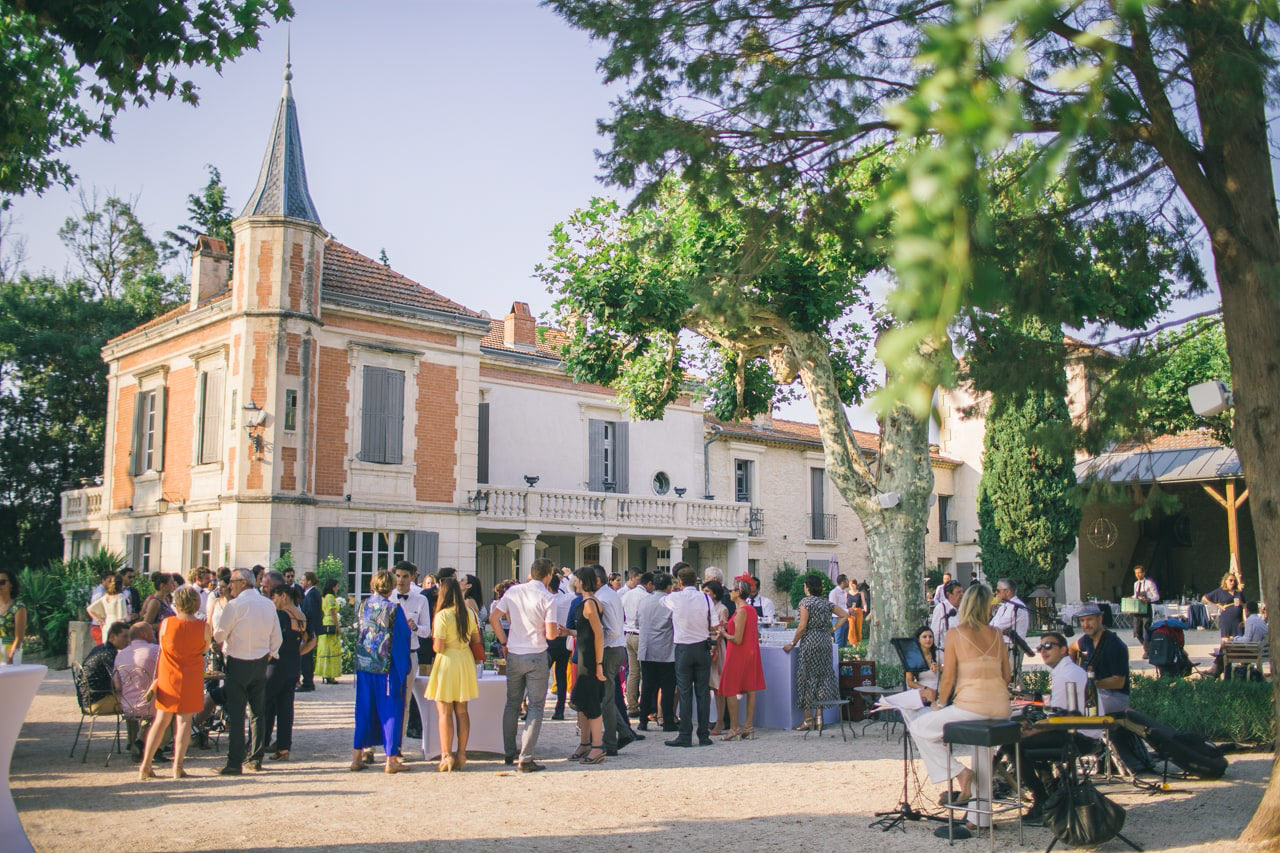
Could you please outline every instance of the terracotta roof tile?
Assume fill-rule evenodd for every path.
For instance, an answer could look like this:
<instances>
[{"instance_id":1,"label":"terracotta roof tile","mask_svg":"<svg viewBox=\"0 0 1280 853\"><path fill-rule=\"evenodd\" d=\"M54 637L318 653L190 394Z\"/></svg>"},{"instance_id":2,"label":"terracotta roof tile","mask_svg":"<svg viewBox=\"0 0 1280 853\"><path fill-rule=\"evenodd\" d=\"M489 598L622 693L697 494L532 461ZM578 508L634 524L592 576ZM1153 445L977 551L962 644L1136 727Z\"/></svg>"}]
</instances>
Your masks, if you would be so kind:
<instances>
[{"instance_id":1,"label":"terracotta roof tile","mask_svg":"<svg viewBox=\"0 0 1280 853\"><path fill-rule=\"evenodd\" d=\"M567 337L563 330L541 324L537 325L537 342L534 350L515 346L509 346L504 343L504 319L489 319L490 329L481 342L482 348L542 357L559 362L561 349L567 341Z\"/></svg>"},{"instance_id":2,"label":"terracotta roof tile","mask_svg":"<svg viewBox=\"0 0 1280 853\"><path fill-rule=\"evenodd\" d=\"M1117 445L1109 452L1128 452L1138 450L1153 452L1172 450L1222 447L1221 443L1214 439L1208 429L1190 430L1175 434L1159 436L1143 442L1134 441Z\"/></svg>"},{"instance_id":3,"label":"terracotta roof tile","mask_svg":"<svg viewBox=\"0 0 1280 853\"><path fill-rule=\"evenodd\" d=\"M481 315L398 273L385 265L363 255L331 238L325 245L322 279L322 291L477 318Z\"/></svg>"},{"instance_id":4,"label":"terracotta roof tile","mask_svg":"<svg viewBox=\"0 0 1280 853\"><path fill-rule=\"evenodd\" d=\"M108 341L107 346L138 333L163 324L192 310L188 302L184 300L182 304ZM229 286L207 296L198 304L199 308L229 296L230 290Z\"/></svg>"}]
</instances>

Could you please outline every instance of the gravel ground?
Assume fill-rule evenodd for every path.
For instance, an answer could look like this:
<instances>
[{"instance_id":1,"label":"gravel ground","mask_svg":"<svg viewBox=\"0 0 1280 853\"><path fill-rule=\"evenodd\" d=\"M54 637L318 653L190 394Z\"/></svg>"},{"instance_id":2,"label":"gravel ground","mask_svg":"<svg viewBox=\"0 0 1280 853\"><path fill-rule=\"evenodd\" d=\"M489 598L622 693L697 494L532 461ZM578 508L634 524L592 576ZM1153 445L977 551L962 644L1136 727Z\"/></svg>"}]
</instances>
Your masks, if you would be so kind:
<instances>
[{"instance_id":1,"label":"gravel ground","mask_svg":"<svg viewBox=\"0 0 1280 853\"><path fill-rule=\"evenodd\" d=\"M901 745L877 724L847 743L831 730L822 738L775 730L759 731L756 741L724 743L697 749L666 749L659 731L595 768L566 762L578 738L572 722L546 722L538 750L548 769L540 774L512 774L498 756L474 754L465 772L444 775L422 761L419 740L406 741L412 773L348 772L353 691L351 679L299 696L293 760L244 777L217 777L221 754L192 750L188 780L155 779L141 784L127 754L102 767L108 740L96 734L87 764L67 757L78 719L69 672L48 674L26 719L11 765L12 793L29 836L37 851L348 850L448 849L466 851L505 849L564 851L611 849L763 850L784 847L812 852L868 846L880 853L946 848L931 832L937 825L923 820L886 833L868 827L878 811L895 807L902 783ZM1116 782L1102 788L1128 811L1125 834L1148 850L1245 849L1234 842L1262 795L1271 767L1270 753L1234 754L1227 777L1217 782L1174 781L1170 792L1151 795ZM1047 829L1027 826L1023 844L1007 820L996 829L998 850L1043 850L1052 838ZM922 790L912 781L913 799L921 808L938 797L919 767ZM956 846L974 851L990 849L985 836ZM1208 644L1207 632L1195 632L1188 640ZM1128 849L1114 840L1104 850Z\"/></svg>"}]
</instances>

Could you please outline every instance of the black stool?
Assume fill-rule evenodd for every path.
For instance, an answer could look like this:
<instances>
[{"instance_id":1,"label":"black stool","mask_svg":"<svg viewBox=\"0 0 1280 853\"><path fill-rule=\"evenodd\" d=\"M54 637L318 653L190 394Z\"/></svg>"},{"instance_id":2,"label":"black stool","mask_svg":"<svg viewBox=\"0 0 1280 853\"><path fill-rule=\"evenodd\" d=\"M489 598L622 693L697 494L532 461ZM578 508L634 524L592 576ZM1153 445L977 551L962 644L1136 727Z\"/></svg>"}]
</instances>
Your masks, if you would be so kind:
<instances>
[{"instance_id":1,"label":"black stool","mask_svg":"<svg viewBox=\"0 0 1280 853\"><path fill-rule=\"evenodd\" d=\"M993 794L992 749L1008 745L1016 745L1021 739L1020 723L992 718L947 723L943 729L943 741L948 747L948 759L951 760L954 746L970 746L975 748L973 773L978 776L980 766L984 767L982 775L984 782L981 793L975 790L970 802L963 805L951 805L952 794L951 781L948 781L948 835L949 843L955 839L954 818L956 810L972 810L979 815L989 815L990 821L991 852L995 852L994 819L996 814L1016 809L1018 817L1019 843L1023 843L1021 789L1021 758L1018 750L1014 750L1016 787L1011 798L995 800Z\"/></svg>"}]
</instances>

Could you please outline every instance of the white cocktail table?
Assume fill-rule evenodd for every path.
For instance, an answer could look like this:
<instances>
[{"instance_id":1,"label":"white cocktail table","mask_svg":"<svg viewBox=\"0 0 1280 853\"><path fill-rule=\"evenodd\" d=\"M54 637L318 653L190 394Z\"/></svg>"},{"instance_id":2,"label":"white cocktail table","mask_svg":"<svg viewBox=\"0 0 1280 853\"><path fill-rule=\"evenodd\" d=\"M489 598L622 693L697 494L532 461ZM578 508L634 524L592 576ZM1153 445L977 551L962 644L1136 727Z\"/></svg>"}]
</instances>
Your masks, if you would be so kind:
<instances>
[{"instance_id":1,"label":"white cocktail table","mask_svg":"<svg viewBox=\"0 0 1280 853\"><path fill-rule=\"evenodd\" d=\"M468 752L488 752L503 754L505 749L502 730L502 721L506 700L506 676L486 672L479 680L479 696L469 703L470 729ZM414 698L417 703L422 721L423 733L422 739L424 760L430 760L441 755L436 703L425 698L429 676L416 676L414 682Z\"/></svg>"},{"instance_id":2,"label":"white cocktail table","mask_svg":"<svg viewBox=\"0 0 1280 853\"><path fill-rule=\"evenodd\" d=\"M10 790L9 778L10 764L16 742L26 714L47 671L44 665L0 666L0 716L0 759L5 769L3 791L0 795L0 844L5 850L24 853L33 850L20 821Z\"/></svg>"}]
</instances>

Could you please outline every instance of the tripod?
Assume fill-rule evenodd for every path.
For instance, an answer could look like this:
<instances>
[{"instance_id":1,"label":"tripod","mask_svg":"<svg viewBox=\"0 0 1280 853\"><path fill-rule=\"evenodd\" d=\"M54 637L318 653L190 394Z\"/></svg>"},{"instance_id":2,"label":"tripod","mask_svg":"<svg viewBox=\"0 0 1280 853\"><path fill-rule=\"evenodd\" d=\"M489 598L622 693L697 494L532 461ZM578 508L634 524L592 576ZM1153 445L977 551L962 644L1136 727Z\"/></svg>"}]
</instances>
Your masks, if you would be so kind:
<instances>
[{"instance_id":1,"label":"tripod","mask_svg":"<svg viewBox=\"0 0 1280 853\"><path fill-rule=\"evenodd\" d=\"M909 779L911 763L911 737L905 726L905 718L902 737L903 745L903 777L900 801L897 807L893 810L875 813L877 820L869 824L869 828L878 828L886 832L896 827L906 831L905 820L917 821L926 819L946 822L943 818L920 811L912 807L909 797Z\"/></svg>"}]
</instances>

